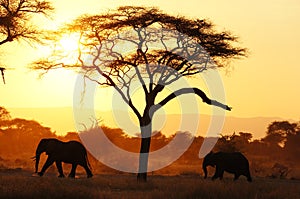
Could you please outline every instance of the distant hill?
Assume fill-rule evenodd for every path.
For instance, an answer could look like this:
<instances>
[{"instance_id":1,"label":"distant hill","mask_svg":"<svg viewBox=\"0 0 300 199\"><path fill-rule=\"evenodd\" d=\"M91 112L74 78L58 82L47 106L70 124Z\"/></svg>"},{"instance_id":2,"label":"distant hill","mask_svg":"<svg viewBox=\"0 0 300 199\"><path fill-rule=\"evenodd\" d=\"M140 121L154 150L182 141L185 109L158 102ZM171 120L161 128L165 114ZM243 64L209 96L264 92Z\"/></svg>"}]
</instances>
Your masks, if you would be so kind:
<instances>
[{"instance_id":1,"label":"distant hill","mask_svg":"<svg viewBox=\"0 0 300 199\"><path fill-rule=\"evenodd\" d=\"M53 108L7 108L13 117L24 118L24 119L35 120L45 126L49 127L59 135L63 135L69 132L76 131L74 124L73 111L71 107L55 107ZM245 118L226 116L222 132L215 132L223 135L241 132L247 132L252 133L255 139L264 137L268 125L275 120L279 121L284 119L277 117L257 117ZM172 134L179 130L186 131L190 131L188 126L196 125L199 116L197 135L206 135L206 132L210 123L210 115L188 115L184 118L187 120L184 125L180 130L181 115L172 114L167 116L163 115L158 115L155 119L155 124L159 124L152 130L156 130L162 128L162 132L167 135ZM111 127L116 127L124 129L126 131L128 125L129 131L136 134L139 130L138 125L134 126L131 128L129 124L131 120L132 116L128 117L127 113L121 112L115 112L113 117L112 112L97 112L97 117L101 118L104 125Z\"/></svg>"}]
</instances>

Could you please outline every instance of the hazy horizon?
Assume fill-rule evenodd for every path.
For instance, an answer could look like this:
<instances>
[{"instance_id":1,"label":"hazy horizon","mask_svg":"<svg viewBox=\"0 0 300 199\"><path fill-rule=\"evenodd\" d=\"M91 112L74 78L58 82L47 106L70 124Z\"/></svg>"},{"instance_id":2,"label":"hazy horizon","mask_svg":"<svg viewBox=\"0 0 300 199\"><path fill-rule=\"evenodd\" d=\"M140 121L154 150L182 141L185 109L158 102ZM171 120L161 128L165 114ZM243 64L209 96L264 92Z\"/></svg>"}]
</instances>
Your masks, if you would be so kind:
<instances>
[{"instance_id":1,"label":"hazy horizon","mask_svg":"<svg viewBox=\"0 0 300 199\"><path fill-rule=\"evenodd\" d=\"M76 131L73 116L73 111L72 107L38 107L30 108L4 107L9 111L13 118L22 118L30 120L34 120L38 122L47 127L50 127L52 131L56 131L57 135L63 135L68 132L72 132ZM221 134L224 135L235 133L244 132L253 133L253 139L259 139L265 136L265 133L268 125L275 120L278 121L286 120L294 122L295 120L287 118L277 117L247 117L225 116L225 120ZM163 125L162 130L163 134L169 135L181 130L186 131L185 129L181 129L172 125L167 124L176 124L180 118L181 114L168 114L168 118L160 117L158 121L162 120L163 124L158 124L154 124L154 131L159 129L155 129L155 127ZM96 110L96 116L103 120L101 124L108 126L112 128L120 128L128 133L122 124L117 121L118 124L116 124L116 118L113 116L111 111L106 111ZM200 114L196 135L204 136L208 128L210 120L210 115L206 114ZM102 113L102 117L98 115ZM190 114L193 116L194 114Z\"/></svg>"}]
</instances>

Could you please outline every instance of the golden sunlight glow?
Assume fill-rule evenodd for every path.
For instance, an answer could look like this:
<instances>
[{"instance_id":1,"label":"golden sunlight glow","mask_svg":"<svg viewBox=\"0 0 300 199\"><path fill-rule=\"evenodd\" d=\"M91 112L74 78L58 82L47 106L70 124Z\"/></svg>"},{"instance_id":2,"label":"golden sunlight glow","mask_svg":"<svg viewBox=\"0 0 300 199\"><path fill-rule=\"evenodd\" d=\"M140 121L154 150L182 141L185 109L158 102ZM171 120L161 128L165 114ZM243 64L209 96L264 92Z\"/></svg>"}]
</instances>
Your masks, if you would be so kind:
<instances>
[{"instance_id":1,"label":"golden sunlight glow","mask_svg":"<svg viewBox=\"0 0 300 199\"><path fill-rule=\"evenodd\" d=\"M69 34L63 35L62 39L59 42L60 46L62 49L63 50L69 52L73 52L77 50L78 48L78 41L79 37L78 35L74 33L75 34Z\"/></svg>"},{"instance_id":2,"label":"golden sunlight glow","mask_svg":"<svg viewBox=\"0 0 300 199\"><path fill-rule=\"evenodd\" d=\"M78 53L79 37L80 37L78 33L73 33L69 34L64 34L54 47L54 52L59 54L63 56L59 59L65 64L71 64L71 65L77 62L78 60Z\"/></svg>"},{"instance_id":3,"label":"golden sunlight glow","mask_svg":"<svg viewBox=\"0 0 300 199\"><path fill-rule=\"evenodd\" d=\"M239 38L237 45L249 49L249 55L246 59L236 60L230 63L231 67L219 69L226 95L226 101L211 95L204 79L198 78L190 78L191 86L202 89L209 97L226 103L233 107L232 111L225 113L229 117L245 118L254 117L264 117L261 123L252 128L247 129L242 122L238 127L236 122L232 125L225 125L224 134L239 130L253 132L255 138L265 135L266 126L259 129L267 118L282 118L288 120L299 121L300 116L299 105L300 100L299 87L299 79L300 69L299 65L300 27L300 1L294 0L260 1L241 1L237 0L223 1L200 1L196 0L178 1L168 1L150 0L146 1L128 0L101 1L97 0L82 1L76 0L50 1L54 3L55 11L49 18L39 17L34 17L33 25L37 26L41 31L45 29L59 31L65 23L71 24L73 20L84 14L105 14L109 10L125 5L157 7L165 13L175 16L185 16L192 19L207 19L212 22L217 30L231 32ZM23 42L10 42L0 47L0 67L14 68L15 70L5 70L5 86L0 75L0 106L9 108L64 107L72 107L74 87L78 73L63 69L49 71L42 79L38 79L40 72L28 72L27 66L41 58L48 58L67 65L78 64L78 49L80 34L76 33L65 34L61 33L56 41L50 41L44 45L34 44L35 49ZM122 99L116 101L115 89L102 88L96 89L95 102L95 109L100 110L99 117L104 118L104 124L115 124L115 117L106 117L101 114L104 112L114 113L112 110L119 110L114 104L124 105L125 112L129 110L127 104L121 104ZM62 118L48 117L48 113L43 113L38 117L26 109L24 117L42 122L58 132L65 133L67 128L74 129L72 112L69 118ZM186 102L194 95L183 96L169 103L162 109L166 114L175 115L182 109L187 107L196 111L196 106ZM203 103L200 98L196 98L200 114L211 114L212 107ZM134 94L134 103L142 107L145 103L144 99L139 97L142 90L137 90ZM165 123L175 127L178 120L167 122L168 116L165 120L157 117L157 124ZM164 98L169 92L158 94L157 103ZM86 62L85 56L90 51L83 49L82 60ZM123 122L122 115L116 115L117 119ZM202 130L206 122L200 121ZM56 126L58 121L62 122L62 126ZM50 56L57 51L57 56ZM22 118L23 114L15 115ZM129 119L134 122L135 117ZM123 49L128 50L128 45ZM212 87L216 90L220 87ZM203 75L208 74L205 70Z\"/></svg>"}]
</instances>

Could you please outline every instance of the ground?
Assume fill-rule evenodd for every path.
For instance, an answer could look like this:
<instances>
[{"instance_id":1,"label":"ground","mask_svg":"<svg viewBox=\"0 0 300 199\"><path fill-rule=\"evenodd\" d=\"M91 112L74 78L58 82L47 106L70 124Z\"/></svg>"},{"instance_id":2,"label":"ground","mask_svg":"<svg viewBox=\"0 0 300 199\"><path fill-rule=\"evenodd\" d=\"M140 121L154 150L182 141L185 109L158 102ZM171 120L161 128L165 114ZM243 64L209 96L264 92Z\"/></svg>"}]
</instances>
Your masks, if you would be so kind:
<instances>
[{"instance_id":1,"label":"ground","mask_svg":"<svg viewBox=\"0 0 300 199\"><path fill-rule=\"evenodd\" d=\"M84 175L80 175L75 179L63 178L65 179L58 178L53 174L46 174L42 177L34 176L32 172L19 170L2 170L0 173L0 198L41 198L45 199L66 198L87 198L141 198L145 199L150 198L214 198L218 199L229 198L233 199L238 198L250 199L287 198L291 198L295 199L300 198L300 181L295 180L260 178L254 178L252 183L247 182L245 178L241 177L238 181L232 181L232 178L226 178L221 181L219 180L203 179L203 177L198 175L164 176L154 175L150 175L147 183L137 183L135 175L131 174L109 175L95 175L92 179L87 179Z\"/></svg>"}]
</instances>

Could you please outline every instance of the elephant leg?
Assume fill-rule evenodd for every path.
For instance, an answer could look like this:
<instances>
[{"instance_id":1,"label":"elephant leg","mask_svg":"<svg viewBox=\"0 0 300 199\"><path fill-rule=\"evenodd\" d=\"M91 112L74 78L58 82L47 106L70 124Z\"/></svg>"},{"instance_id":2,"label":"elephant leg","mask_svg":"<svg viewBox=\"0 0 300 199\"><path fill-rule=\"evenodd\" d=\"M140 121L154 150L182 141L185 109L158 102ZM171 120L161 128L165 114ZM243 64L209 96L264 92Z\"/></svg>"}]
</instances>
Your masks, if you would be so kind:
<instances>
[{"instance_id":1,"label":"elephant leg","mask_svg":"<svg viewBox=\"0 0 300 199\"><path fill-rule=\"evenodd\" d=\"M245 176L247 177L247 181L250 182L252 182L252 178L251 177L249 169L248 171L247 171Z\"/></svg>"},{"instance_id":2,"label":"elephant leg","mask_svg":"<svg viewBox=\"0 0 300 199\"><path fill-rule=\"evenodd\" d=\"M212 178L212 180L214 180L218 178L220 173L220 169L217 165L215 172L215 173Z\"/></svg>"},{"instance_id":3,"label":"elephant leg","mask_svg":"<svg viewBox=\"0 0 300 199\"><path fill-rule=\"evenodd\" d=\"M218 175L216 171L212 178L212 180L214 180L218 178Z\"/></svg>"},{"instance_id":4,"label":"elephant leg","mask_svg":"<svg viewBox=\"0 0 300 199\"><path fill-rule=\"evenodd\" d=\"M74 163L73 162L71 171L68 177L71 178L75 178L76 171L77 165L78 164Z\"/></svg>"},{"instance_id":5,"label":"elephant leg","mask_svg":"<svg viewBox=\"0 0 300 199\"><path fill-rule=\"evenodd\" d=\"M43 176L43 175L48 168L54 163L54 160L50 157L48 157L44 165L43 166L41 171L39 172L38 173L39 176Z\"/></svg>"},{"instance_id":6,"label":"elephant leg","mask_svg":"<svg viewBox=\"0 0 300 199\"><path fill-rule=\"evenodd\" d=\"M247 180L248 182L252 182L252 180L251 176L247 176Z\"/></svg>"},{"instance_id":7,"label":"elephant leg","mask_svg":"<svg viewBox=\"0 0 300 199\"><path fill-rule=\"evenodd\" d=\"M85 170L88 178L92 177L93 175L91 171L86 162L81 165Z\"/></svg>"},{"instance_id":8,"label":"elephant leg","mask_svg":"<svg viewBox=\"0 0 300 199\"><path fill-rule=\"evenodd\" d=\"M234 176L234 181L238 179L240 175L239 173L235 173Z\"/></svg>"},{"instance_id":9,"label":"elephant leg","mask_svg":"<svg viewBox=\"0 0 300 199\"><path fill-rule=\"evenodd\" d=\"M55 162L59 173L59 176L57 176L62 178L65 177L63 171L62 166L62 162L61 161L57 161Z\"/></svg>"},{"instance_id":10,"label":"elephant leg","mask_svg":"<svg viewBox=\"0 0 300 199\"><path fill-rule=\"evenodd\" d=\"M219 177L221 181L223 178L224 170L220 170Z\"/></svg>"},{"instance_id":11,"label":"elephant leg","mask_svg":"<svg viewBox=\"0 0 300 199\"><path fill-rule=\"evenodd\" d=\"M225 171L221 168L217 166L216 165L216 170L214 176L213 175L212 180L214 180L218 178L220 178L220 180L222 180L224 172Z\"/></svg>"}]
</instances>

